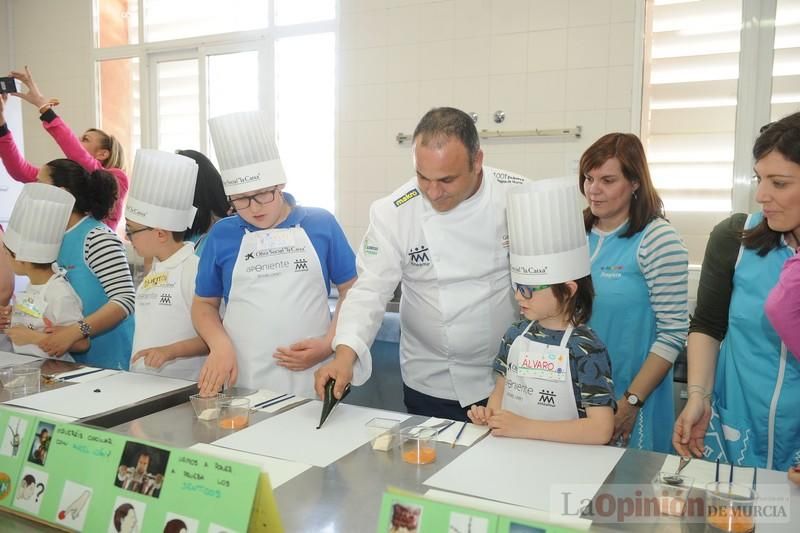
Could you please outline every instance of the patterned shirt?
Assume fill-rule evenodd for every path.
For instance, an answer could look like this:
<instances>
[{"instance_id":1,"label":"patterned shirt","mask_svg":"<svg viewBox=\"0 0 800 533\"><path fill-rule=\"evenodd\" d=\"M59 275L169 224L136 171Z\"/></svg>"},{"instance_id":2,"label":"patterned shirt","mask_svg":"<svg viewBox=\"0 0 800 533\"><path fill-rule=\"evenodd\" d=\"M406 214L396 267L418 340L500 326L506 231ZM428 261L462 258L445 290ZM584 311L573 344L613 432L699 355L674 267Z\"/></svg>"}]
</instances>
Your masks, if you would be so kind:
<instances>
[{"instance_id":1,"label":"patterned shirt","mask_svg":"<svg viewBox=\"0 0 800 533\"><path fill-rule=\"evenodd\" d=\"M570 368L579 418L586 418L586 406L611 406L616 412L616 403L611 371L611 362L605 345L586 324L575 327L567 344L570 356ZM507 371L507 359L512 343L525 329L530 324L530 320L522 320L513 324L506 332L501 341L499 352L494 361L494 371L504 377ZM526 338L532 341L555 346L560 345L564 331L547 329L535 323L526 334Z\"/></svg>"}]
</instances>

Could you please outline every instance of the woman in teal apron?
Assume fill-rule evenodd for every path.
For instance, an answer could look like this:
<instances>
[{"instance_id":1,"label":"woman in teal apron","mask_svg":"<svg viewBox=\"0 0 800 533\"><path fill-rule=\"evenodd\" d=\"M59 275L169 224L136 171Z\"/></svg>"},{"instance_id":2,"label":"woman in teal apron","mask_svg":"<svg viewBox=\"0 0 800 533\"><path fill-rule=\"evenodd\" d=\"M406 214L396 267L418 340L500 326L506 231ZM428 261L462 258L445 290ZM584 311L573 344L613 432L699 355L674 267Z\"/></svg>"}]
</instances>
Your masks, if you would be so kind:
<instances>
[{"instance_id":1,"label":"woman in teal apron","mask_svg":"<svg viewBox=\"0 0 800 533\"><path fill-rule=\"evenodd\" d=\"M693 317L689 338L688 402L675 424L673 443L679 452L738 465L787 470L795 460L800 430L800 361L790 354L762 310L766 297L777 281L784 262L795 254L800 244L800 113L795 113L771 125L760 134L753 149L758 186L756 197L763 211L746 216L737 213L716 227L709 240L702 268L697 309ZM716 316L715 309L725 311Z\"/></svg>"},{"instance_id":2,"label":"woman in teal apron","mask_svg":"<svg viewBox=\"0 0 800 533\"><path fill-rule=\"evenodd\" d=\"M43 166L39 172L38 181L61 187L76 197L75 207L70 217L57 262L67 273L67 279L81 298L85 319L74 326L66 327L55 332L38 345L50 355L60 356L76 341L86 337L91 338L89 351L74 355L76 362L97 367L127 370L131 354L134 327L133 314L135 292L124 249L120 240L101 220L107 217L117 198L117 185L112 175L101 170L90 173L71 160L57 159Z\"/></svg>"},{"instance_id":3,"label":"woman in teal apron","mask_svg":"<svg viewBox=\"0 0 800 533\"><path fill-rule=\"evenodd\" d=\"M663 204L652 184L642 144L634 134L612 133L599 138L582 156L580 163L580 187L589 204L584 217L590 248L593 282L596 294L590 326L607 345L612 364L612 373L618 405L613 444L669 453L674 416L672 364L684 346L688 325L688 253L676 230L664 219Z\"/></svg>"}]
</instances>

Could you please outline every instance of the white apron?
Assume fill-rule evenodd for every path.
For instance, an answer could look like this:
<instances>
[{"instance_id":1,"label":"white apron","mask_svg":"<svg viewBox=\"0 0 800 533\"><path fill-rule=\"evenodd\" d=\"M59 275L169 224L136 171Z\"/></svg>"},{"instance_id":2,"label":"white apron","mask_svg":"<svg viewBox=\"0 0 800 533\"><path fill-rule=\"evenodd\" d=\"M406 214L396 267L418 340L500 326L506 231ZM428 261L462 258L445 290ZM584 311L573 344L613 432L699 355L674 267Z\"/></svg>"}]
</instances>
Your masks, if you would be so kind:
<instances>
[{"instance_id":1,"label":"white apron","mask_svg":"<svg viewBox=\"0 0 800 533\"><path fill-rule=\"evenodd\" d=\"M19 295L14 304L11 319L11 326L23 326L43 333L47 325L45 321L45 313L48 305L45 297L48 287L53 283L60 283L59 279L66 283L64 271L58 271L38 291L33 293L29 290ZM16 353L35 356L45 358L49 358L48 354L41 350L37 345L33 344L19 346L14 343L13 348ZM70 362L74 362L73 357L66 351L58 360ZM80 298L70 286L69 288L74 294L76 301L80 302Z\"/></svg>"},{"instance_id":2,"label":"white apron","mask_svg":"<svg viewBox=\"0 0 800 533\"><path fill-rule=\"evenodd\" d=\"M278 366L273 356L278 346L288 346L303 339L323 336L327 333L331 320L326 289L318 256L305 230L298 226L284 229L270 229L252 232L246 231L241 243L232 275L232 282L223 324L235 348L238 367L237 385L249 388L262 388L312 398L316 396L314 390L314 372L322 363L300 372L295 372Z\"/></svg>"},{"instance_id":3,"label":"white apron","mask_svg":"<svg viewBox=\"0 0 800 533\"><path fill-rule=\"evenodd\" d=\"M182 291L183 263L195 257L192 251L182 261L168 269L161 269L159 264L154 265L154 270L143 279L137 290L135 315L136 321L131 358L141 350L167 345L180 341L195 338L197 334L191 319L191 301L187 301ZM130 366L131 371L151 374L193 381L197 381L202 367L206 360L206 356L197 356L171 360L159 368L148 367L142 358Z\"/></svg>"},{"instance_id":4,"label":"white apron","mask_svg":"<svg viewBox=\"0 0 800 533\"><path fill-rule=\"evenodd\" d=\"M531 322L521 335L515 339L508 353L506 383L502 403L502 408L529 419L555 421L574 420L579 418L571 374L569 350L566 345L573 331L572 325L565 331L559 346L553 346L533 341L525 336L535 322Z\"/></svg>"}]
</instances>

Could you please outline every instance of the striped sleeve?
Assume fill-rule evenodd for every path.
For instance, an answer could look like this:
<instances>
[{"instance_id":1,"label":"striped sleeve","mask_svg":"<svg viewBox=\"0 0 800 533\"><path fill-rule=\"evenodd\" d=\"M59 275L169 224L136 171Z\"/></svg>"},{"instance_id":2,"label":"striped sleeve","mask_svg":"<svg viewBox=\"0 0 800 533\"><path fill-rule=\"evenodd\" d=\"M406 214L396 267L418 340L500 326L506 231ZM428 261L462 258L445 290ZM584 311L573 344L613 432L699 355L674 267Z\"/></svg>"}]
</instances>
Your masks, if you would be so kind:
<instances>
[{"instance_id":1,"label":"striped sleeve","mask_svg":"<svg viewBox=\"0 0 800 533\"><path fill-rule=\"evenodd\" d=\"M108 229L100 228L94 228L87 236L84 246L84 256L90 269L97 277L110 301L114 302L122 307L128 315L134 313L135 297L135 291L124 248L118 236Z\"/></svg>"},{"instance_id":2,"label":"striped sleeve","mask_svg":"<svg viewBox=\"0 0 800 533\"><path fill-rule=\"evenodd\" d=\"M649 351L673 363L686 343L689 322L688 317L688 251L676 230L666 221L659 218L650 223L646 228L638 252L638 262L649 290L650 300L656 319L656 338Z\"/></svg>"}]
</instances>

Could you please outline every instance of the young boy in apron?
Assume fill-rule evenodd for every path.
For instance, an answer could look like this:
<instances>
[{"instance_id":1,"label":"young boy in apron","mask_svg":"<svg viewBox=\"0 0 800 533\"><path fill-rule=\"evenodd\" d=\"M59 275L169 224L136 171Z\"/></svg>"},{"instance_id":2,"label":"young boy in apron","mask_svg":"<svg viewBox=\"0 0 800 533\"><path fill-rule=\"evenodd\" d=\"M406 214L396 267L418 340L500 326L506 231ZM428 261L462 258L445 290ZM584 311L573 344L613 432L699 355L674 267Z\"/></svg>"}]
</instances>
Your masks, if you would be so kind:
<instances>
[{"instance_id":1,"label":"young boy in apron","mask_svg":"<svg viewBox=\"0 0 800 533\"><path fill-rule=\"evenodd\" d=\"M138 254L153 261L150 271L137 288L136 297L136 324L134 334L130 370L193 381L197 381L208 352L206 344L197 334L191 321L191 306L199 259L194 253L194 244L183 242L183 234L193 221L196 211L192 204L198 168L194 161L184 156L153 150L139 150L136 155L131 188L126 205L126 235Z\"/></svg>"},{"instance_id":2,"label":"young boy in apron","mask_svg":"<svg viewBox=\"0 0 800 533\"><path fill-rule=\"evenodd\" d=\"M13 210L5 237L4 247L15 274L27 276L31 282L25 291L17 295L13 307L10 326L6 331L16 353L45 357L48 355L36 345L46 336L45 327L72 325L83 321L82 304L80 298L66 279L56 262L75 199L72 195L62 189L47 184L31 183L24 186ZM89 339L82 339L71 346L71 351L80 352L89 349ZM62 360L74 361L70 354L65 353Z\"/></svg>"},{"instance_id":3,"label":"young boy in apron","mask_svg":"<svg viewBox=\"0 0 800 533\"><path fill-rule=\"evenodd\" d=\"M236 214L217 222L209 232L200 260L192 313L195 327L211 349L199 381L201 395L216 393L225 383L314 398L314 370L332 355L331 345L335 331L328 301L331 282L337 286L340 304L356 277L355 256L335 218L324 209L299 206L290 194L283 192L286 181L276 144L268 132L263 115L256 113L237 113L210 119L209 125L223 178L223 185ZM224 319L220 319L219 309L223 299L226 305Z\"/></svg>"},{"instance_id":4,"label":"young boy in apron","mask_svg":"<svg viewBox=\"0 0 800 533\"><path fill-rule=\"evenodd\" d=\"M557 179L534 182L509 193L508 211L511 275L515 288L515 298L525 319L512 325L504 336L493 367L498 379L486 407L472 406L468 414L473 423L491 426L493 435L585 444L606 444L613 435L615 403L610 361L605 345L586 324L591 314L593 294L587 241L577 201L577 186L570 180Z\"/></svg>"}]
</instances>

